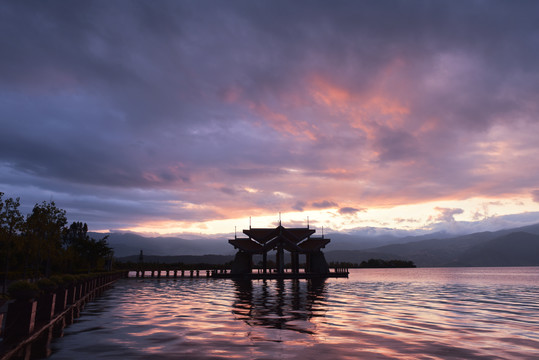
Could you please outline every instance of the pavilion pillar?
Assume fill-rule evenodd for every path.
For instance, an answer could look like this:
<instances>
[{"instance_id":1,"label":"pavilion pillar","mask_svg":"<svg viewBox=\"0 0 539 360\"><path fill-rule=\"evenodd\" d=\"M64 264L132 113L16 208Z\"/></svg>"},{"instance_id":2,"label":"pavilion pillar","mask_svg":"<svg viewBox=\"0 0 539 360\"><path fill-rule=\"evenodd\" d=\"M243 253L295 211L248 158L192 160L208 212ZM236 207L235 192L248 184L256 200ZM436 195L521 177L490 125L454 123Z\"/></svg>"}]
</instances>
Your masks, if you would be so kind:
<instances>
[{"instance_id":1,"label":"pavilion pillar","mask_svg":"<svg viewBox=\"0 0 539 360\"><path fill-rule=\"evenodd\" d=\"M232 264L231 271L232 274L248 274L252 272L252 254L247 252L241 251L237 251L236 255Z\"/></svg>"},{"instance_id":2,"label":"pavilion pillar","mask_svg":"<svg viewBox=\"0 0 539 360\"><path fill-rule=\"evenodd\" d=\"M281 274L282 273L284 273L284 253L282 244L279 244L277 250L277 272Z\"/></svg>"},{"instance_id":3,"label":"pavilion pillar","mask_svg":"<svg viewBox=\"0 0 539 360\"><path fill-rule=\"evenodd\" d=\"M292 252L291 255L292 269L293 273L299 273L299 253L296 251Z\"/></svg>"},{"instance_id":4,"label":"pavilion pillar","mask_svg":"<svg viewBox=\"0 0 539 360\"><path fill-rule=\"evenodd\" d=\"M263 273L266 274L267 272L267 251L264 251L263 254Z\"/></svg>"}]
</instances>

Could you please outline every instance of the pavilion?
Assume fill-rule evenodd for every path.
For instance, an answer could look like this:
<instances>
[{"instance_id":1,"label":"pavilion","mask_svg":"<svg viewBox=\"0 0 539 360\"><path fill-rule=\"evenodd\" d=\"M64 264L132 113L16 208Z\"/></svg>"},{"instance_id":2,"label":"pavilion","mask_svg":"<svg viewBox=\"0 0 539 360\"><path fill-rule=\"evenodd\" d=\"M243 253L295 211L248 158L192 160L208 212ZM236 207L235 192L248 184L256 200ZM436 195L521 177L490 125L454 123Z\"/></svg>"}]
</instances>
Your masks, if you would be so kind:
<instances>
[{"instance_id":1,"label":"pavilion","mask_svg":"<svg viewBox=\"0 0 539 360\"><path fill-rule=\"evenodd\" d=\"M276 267L274 272L282 275L285 271L285 259L284 252L289 251L291 259L291 270L293 274L299 274L300 270L300 255L305 255L305 274L330 274L329 267L321 250L331 240L323 237L311 237L316 231L308 227L304 228L286 228L280 224L275 228L250 228L242 231L249 237L243 238L236 237L228 241L238 250L233 263L231 272L233 275L250 274L253 268L253 255L258 254L262 254L262 270L265 275L268 271L268 261L267 256L270 251L276 251Z\"/></svg>"}]
</instances>

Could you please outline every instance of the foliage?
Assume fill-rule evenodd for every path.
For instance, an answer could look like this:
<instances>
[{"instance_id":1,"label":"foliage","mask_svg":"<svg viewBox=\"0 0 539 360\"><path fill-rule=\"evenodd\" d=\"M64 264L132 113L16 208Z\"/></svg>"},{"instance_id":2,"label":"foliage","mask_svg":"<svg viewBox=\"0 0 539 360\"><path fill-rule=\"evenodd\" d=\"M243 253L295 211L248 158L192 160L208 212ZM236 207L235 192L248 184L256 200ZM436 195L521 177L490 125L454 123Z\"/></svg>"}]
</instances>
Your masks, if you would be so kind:
<instances>
[{"instance_id":1,"label":"foliage","mask_svg":"<svg viewBox=\"0 0 539 360\"><path fill-rule=\"evenodd\" d=\"M358 268L359 266L359 264L350 262L333 262L333 261L329 263L329 267L332 268Z\"/></svg>"},{"instance_id":2,"label":"foliage","mask_svg":"<svg viewBox=\"0 0 539 360\"><path fill-rule=\"evenodd\" d=\"M41 292L44 293L50 293L55 291L58 287L57 283L54 281L50 279L46 278L42 278L37 281L37 285Z\"/></svg>"},{"instance_id":3,"label":"foliage","mask_svg":"<svg viewBox=\"0 0 539 360\"><path fill-rule=\"evenodd\" d=\"M8 275L10 270L10 263L16 242L20 235L24 227L24 216L19 212L20 203L20 199L9 198L5 200L1 200L4 194L0 191L0 249L2 257L4 259L4 270L5 270L3 286L2 289L5 294Z\"/></svg>"},{"instance_id":4,"label":"foliage","mask_svg":"<svg viewBox=\"0 0 539 360\"><path fill-rule=\"evenodd\" d=\"M4 198L4 193L0 192L0 261L0 268L3 268L4 285L2 293L6 292L7 280L17 274L17 278L28 278L38 279L44 277L49 277L53 273L68 273L97 271L105 266L112 258L113 253L107 242L106 236L101 239L94 239L87 235L88 226L81 222L74 222L68 228L66 211L58 208L54 202L43 202L35 205L30 214L23 216L20 211L20 199Z\"/></svg>"},{"instance_id":5,"label":"foliage","mask_svg":"<svg viewBox=\"0 0 539 360\"><path fill-rule=\"evenodd\" d=\"M415 268L416 266L413 261L399 260L392 260L374 259L370 259L367 261L362 261L359 266L361 268Z\"/></svg>"},{"instance_id":6,"label":"foliage","mask_svg":"<svg viewBox=\"0 0 539 360\"><path fill-rule=\"evenodd\" d=\"M76 277L74 275L68 274L66 274L62 276L62 283L64 287L66 287L74 285L77 281Z\"/></svg>"},{"instance_id":7,"label":"foliage","mask_svg":"<svg viewBox=\"0 0 539 360\"><path fill-rule=\"evenodd\" d=\"M54 282L59 288L64 288L68 285L64 280L63 276L59 275L54 275L50 277L50 280Z\"/></svg>"},{"instance_id":8,"label":"foliage","mask_svg":"<svg viewBox=\"0 0 539 360\"><path fill-rule=\"evenodd\" d=\"M81 268L85 268L89 271L97 268L99 260L112 255L112 250L108 245L107 241L108 235L103 238L98 240L91 238L87 235L88 228L86 223L78 222L74 222L65 232L63 238L63 246L66 252L66 259L68 262L68 267L72 270L75 263Z\"/></svg>"},{"instance_id":9,"label":"foliage","mask_svg":"<svg viewBox=\"0 0 539 360\"><path fill-rule=\"evenodd\" d=\"M35 273L44 273L46 277L50 275L53 263L59 259L61 250L61 241L64 228L67 223L66 212L56 207L54 202L44 202L41 204L36 204L33 209L32 213L27 216L26 227L26 235L28 254L29 260L34 267L33 269Z\"/></svg>"},{"instance_id":10,"label":"foliage","mask_svg":"<svg viewBox=\"0 0 539 360\"><path fill-rule=\"evenodd\" d=\"M39 288L35 283L31 283L27 281L21 280L12 283L9 287L8 292L9 296L17 300L28 300L36 297L39 293Z\"/></svg>"}]
</instances>

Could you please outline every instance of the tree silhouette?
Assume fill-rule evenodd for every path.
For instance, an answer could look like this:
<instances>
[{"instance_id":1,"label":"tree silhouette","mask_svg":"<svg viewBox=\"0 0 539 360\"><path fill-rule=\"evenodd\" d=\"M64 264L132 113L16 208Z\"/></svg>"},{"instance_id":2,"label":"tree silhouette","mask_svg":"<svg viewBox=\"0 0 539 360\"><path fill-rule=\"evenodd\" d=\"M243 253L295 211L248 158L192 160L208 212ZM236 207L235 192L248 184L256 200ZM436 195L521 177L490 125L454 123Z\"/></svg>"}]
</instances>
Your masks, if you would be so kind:
<instances>
[{"instance_id":1,"label":"tree silhouette","mask_svg":"<svg viewBox=\"0 0 539 360\"><path fill-rule=\"evenodd\" d=\"M4 194L0 191L0 238L1 246L4 258L5 270L2 292L5 293L7 284L7 277L10 265L10 258L12 253L12 249L16 238L19 237L24 225L24 218L19 211L20 203L20 198L12 199L14 198L9 198L4 201L2 198Z\"/></svg>"},{"instance_id":2,"label":"tree silhouette","mask_svg":"<svg viewBox=\"0 0 539 360\"><path fill-rule=\"evenodd\" d=\"M4 198L4 193L0 191L0 266L5 269L2 293L5 293L8 280L12 278L37 278L43 276L49 277L52 272L67 273L96 270L98 267L111 269L111 265L113 250L107 242L108 235L98 240L89 237L87 224L82 222L74 222L67 228L67 222L66 211L58 208L54 202L43 202L34 206L31 213L24 217L20 212L20 199Z\"/></svg>"},{"instance_id":3,"label":"tree silhouette","mask_svg":"<svg viewBox=\"0 0 539 360\"><path fill-rule=\"evenodd\" d=\"M34 270L38 275L42 269L45 276L50 277L52 262L60 256L62 248L62 237L67 221L65 210L57 208L54 202L44 202L35 205L31 214L27 216L26 227L26 232L28 244L31 252L28 256L33 257Z\"/></svg>"},{"instance_id":4,"label":"tree silhouette","mask_svg":"<svg viewBox=\"0 0 539 360\"><path fill-rule=\"evenodd\" d=\"M71 272L75 261L80 267L86 267L89 271L96 268L100 259L112 254L112 250L108 245L107 241L108 235L99 240L96 240L87 236L88 228L86 223L78 222L73 222L65 232L63 242L66 254L66 258L68 263L68 268Z\"/></svg>"}]
</instances>

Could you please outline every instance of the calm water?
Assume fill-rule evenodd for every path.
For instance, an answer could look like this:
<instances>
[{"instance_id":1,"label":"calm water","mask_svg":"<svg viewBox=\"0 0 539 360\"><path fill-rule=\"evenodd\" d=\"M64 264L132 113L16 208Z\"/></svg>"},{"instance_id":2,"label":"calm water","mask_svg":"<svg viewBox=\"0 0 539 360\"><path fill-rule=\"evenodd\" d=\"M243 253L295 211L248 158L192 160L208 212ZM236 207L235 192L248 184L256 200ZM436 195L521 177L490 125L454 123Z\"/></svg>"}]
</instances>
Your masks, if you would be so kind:
<instances>
[{"instance_id":1,"label":"calm water","mask_svg":"<svg viewBox=\"0 0 539 360\"><path fill-rule=\"evenodd\" d=\"M420 269L353 269L350 278L311 282L306 280L257 280L244 282L206 279L167 279L121 280L100 298L86 307L79 319L65 330L64 337L53 341L51 359L215 359L224 358L253 359L387 359L391 358L408 359L539 359L539 267L522 268L442 268Z\"/></svg>"}]
</instances>

